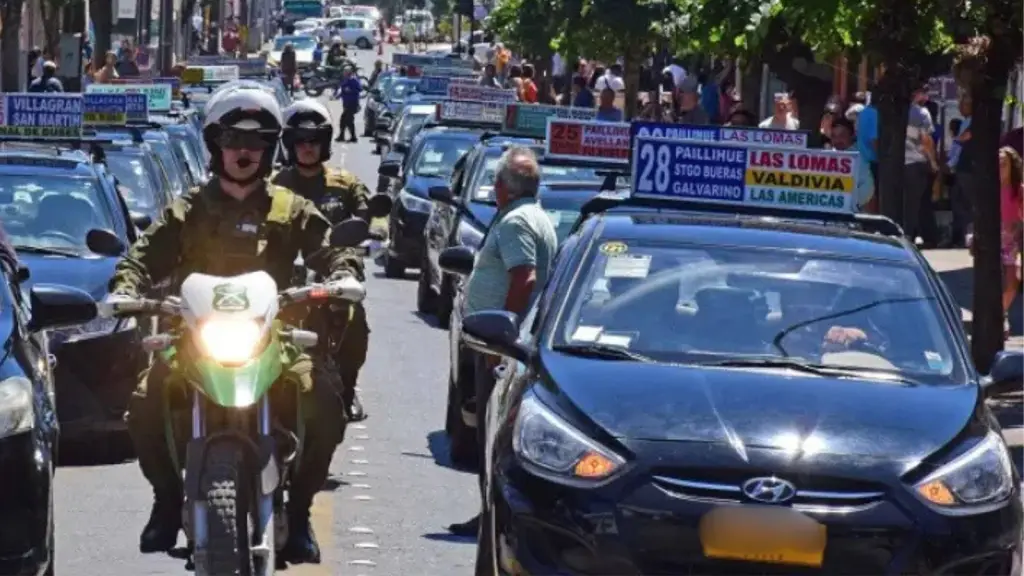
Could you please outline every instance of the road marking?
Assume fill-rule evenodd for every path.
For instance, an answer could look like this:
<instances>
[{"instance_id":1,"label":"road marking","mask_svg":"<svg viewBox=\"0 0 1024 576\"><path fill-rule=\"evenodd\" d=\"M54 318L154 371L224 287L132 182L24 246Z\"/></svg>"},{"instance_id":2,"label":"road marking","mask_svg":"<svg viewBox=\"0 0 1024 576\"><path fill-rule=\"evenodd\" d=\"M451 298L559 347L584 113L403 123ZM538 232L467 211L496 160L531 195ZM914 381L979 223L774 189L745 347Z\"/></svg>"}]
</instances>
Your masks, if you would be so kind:
<instances>
[{"instance_id":1,"label":"road marking","mask_svg":"<svg viewBox=\"0 0 1024 576\"><path fill-rule=\"evenodd\" d=\"M348 447L348 450L353 451L365 451L365 447L356 445Z\"/></svg>"},{"instance_id":2,"label":"road marking","mask_svg":"<svg viewBox=\"0 0 1024 576\"><path fill-rule=\"evenodd\" d=\"M373 530L367 527L354 526L349 528L349 532L359 534L373 534L374 532Z\"/></svg>"},{"instance_id":3,"label":"road marking","mask_svg":"<svg viewBox=\"0 0 1024 576\"><path fill-rule=\"evenodd\" d=\"M355 548L360 549L379 549L379 545L373 542L361 542L355 544Z\"/></svg>"},{"instance_id":4,"label":"road marking","mask_svg":"<svg viewBox=\"0 0 1024 576\"><path fill-rule=\"evenodd\" d=\"M370 463L369 460L361 459L353 459L349 461L353 464L360 465L366 465Z\"/></svg>"},{"instance_id":5,"label":"road marking","mask_svg":"<svg viewBox=\"0 0 1024 576\"><path fill-rule=\"evenodd\" d=\"M348 476L359 477L363 477L367 476L366 472L358 471L353 471L344 473Z\"/></svg>"},{"instance_id":6,"label":"road marking","mask_svg":"<svg viewBox=\"0 0 1024 576\"><path fill-rule=\"evenodd\" d=\"M360 501L370 501L374 499L372 496L366 495L357 495L353 497L353 500Z\"/></svg>"},{"instance_id":7,"label":"road marking","mask_svg":"<svg viewBox=\"0 0 1024 576\"><path fill-rule=\"evenodd\" d=\"M372 485L368 484L351 484L350 486L351 488L362 489L370 489Z\"/></svg>"},{"instance_id":8,"label":"road marking","mask_svg":"<svg viewBox=\"0 0 1024 576\"><path fill-rule=\"evenodd\" d=\"M367 426L364 424L354 424L353 423L352 428L358 430L366 430Z\"/></svg>"},{"instance_id":9,"label":"road marking","mask_svg":"<svg viewBox=\"0 0 1024 576\"><path fill-rule=\"evenodd\" d=\"M356 559L358 560L351 560L347 563L350 565L359 566L364 566L375 567L376 563L370 560Z\"/></svg>"},{"instance_id":10,"label":"road marking","mask_svg":"<svg viewBox=\"0 0 1024 576\"><path fill-rule=\"evenodd\" d=\"M357 440L369 440L370 436L366 434L359 434L361 435L356 435L353 437Z\"/></svg>"}]
</instances>

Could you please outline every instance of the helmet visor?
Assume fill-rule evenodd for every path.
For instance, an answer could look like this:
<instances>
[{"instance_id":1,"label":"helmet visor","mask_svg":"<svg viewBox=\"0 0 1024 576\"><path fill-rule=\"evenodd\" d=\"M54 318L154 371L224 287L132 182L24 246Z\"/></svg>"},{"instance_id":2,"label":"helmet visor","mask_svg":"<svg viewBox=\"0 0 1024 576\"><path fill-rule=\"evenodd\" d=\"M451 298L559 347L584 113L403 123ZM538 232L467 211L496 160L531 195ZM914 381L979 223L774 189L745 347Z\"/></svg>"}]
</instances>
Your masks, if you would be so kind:
<instances>
[{"instance_id":1,"label":"helmet visor","mask_svg":"<svg viewBox=\"0 0 1024 576\"><path fill-rule=\"evenodd\" d=\"M254 130L244 130L232 128L228 128L221 131L217 138L217 143L222 149L233 150L247 150L262 151L271 147L277 140L276 135L265 132Z\"/></svg>"}]
</instances>

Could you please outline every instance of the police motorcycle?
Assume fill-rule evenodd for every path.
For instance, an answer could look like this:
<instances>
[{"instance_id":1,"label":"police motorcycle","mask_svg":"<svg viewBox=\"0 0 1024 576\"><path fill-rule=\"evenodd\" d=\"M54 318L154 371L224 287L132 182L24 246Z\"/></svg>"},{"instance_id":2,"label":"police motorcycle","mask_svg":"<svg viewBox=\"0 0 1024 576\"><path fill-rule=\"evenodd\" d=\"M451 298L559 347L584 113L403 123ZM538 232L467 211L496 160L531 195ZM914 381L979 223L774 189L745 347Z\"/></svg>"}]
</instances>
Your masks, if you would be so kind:
<instances>
[{"instance_id":1,"label":"police motorcycle","mask_svg":"<svg viewBox=\"0 0 1024 576\"><path fill-rule=\"evenodd\" d=\"M144 338L144 348L179 366L179 373L183 374L191 408L191 433L184 469L184 529L192 548L196 575L240 574L266 576L282 566L276 561L277 549L287 541L288 527L283 498L304 443L301 423L294 433L279 425L271 409L268 395L283 373L282 352L286 342L304 351L317 347L317 333L284 325L277 317L289 307L332 302L358 303L366 297L364 285L352 277L280 290L270 275L260 271L227 278L193 272L182 283L180 295L161 300L124 298L99 304L101 318L122 318L157 315L178 320L174 329ZM332 227L331 246L356 247L369 237L369 224L354 217ZM174 426L169 418L165 430L170 447L174 445Z\"/></svg>"}]
</instances>

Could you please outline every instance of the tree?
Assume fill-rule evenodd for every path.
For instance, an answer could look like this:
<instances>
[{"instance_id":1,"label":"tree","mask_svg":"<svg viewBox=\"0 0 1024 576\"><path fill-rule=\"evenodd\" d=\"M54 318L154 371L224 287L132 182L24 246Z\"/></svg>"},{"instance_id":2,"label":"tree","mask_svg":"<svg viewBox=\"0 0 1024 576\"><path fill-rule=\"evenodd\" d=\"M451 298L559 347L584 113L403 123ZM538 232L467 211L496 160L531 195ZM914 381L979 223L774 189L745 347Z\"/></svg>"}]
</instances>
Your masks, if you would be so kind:
<instances>
[{"instance_id":1,"label":"tree","mask_svg":"<svg viewBox=\"0 0 1024 576\"><path fill-rule=\"evenodd\" d=\"M958 49L957 60L954 70L959 84L969 93L972 103L971 127L973 151L974 191L974 267L972 356L979 369L987 373L995 353L1003 348L1003 313L1001 300L1000 217L998 150L1001 128L1001 117L1011 70L1020 61L1024 45L1024 33L1022 29L1022 13L1024 9L1021 0L990 0L977 5L972 15L983 33Z\"/></svg>"},{"instance_id":2,"label":"tree","mask_svg":"<svg viewBox=\"0 0 1024 576\"><path fill-rule=\"evenodd\" d=\"M96 37L92 39L94 48L93 69L98 70L103 66L106 53L111 50L111 36L113 28L112 18L113 20L114 1L90 1L89 6L89 16L93 23Z\"/></svg>"},{"instance_id":3,"label":"tree","mask_svg":"<svg viewBox=\"0 0 1024 576\"><path fill-rule=\"evenodd\" d=\"M2 32L0 32L0 54L2 54L2 78L0 78L0 89L4 92L18 92L21 85L21 69L20 32L22 24L22 16L23 0L0 0L0 25L2 25Z\"/></svg>"},{"instance_id":4,"label":"tree","mask_svg":"<svg viewBox=\"0 0 1024 576\"><path fill-rule=\"evenodd\" d=\"M56 59L59 53L60 36L62 29L61 15L64 10L65 6L69 4L71 0L43 0L40 4L40 8L44 32L45 44L42 52L52 58Z\"/></svg>"}]
</instances>

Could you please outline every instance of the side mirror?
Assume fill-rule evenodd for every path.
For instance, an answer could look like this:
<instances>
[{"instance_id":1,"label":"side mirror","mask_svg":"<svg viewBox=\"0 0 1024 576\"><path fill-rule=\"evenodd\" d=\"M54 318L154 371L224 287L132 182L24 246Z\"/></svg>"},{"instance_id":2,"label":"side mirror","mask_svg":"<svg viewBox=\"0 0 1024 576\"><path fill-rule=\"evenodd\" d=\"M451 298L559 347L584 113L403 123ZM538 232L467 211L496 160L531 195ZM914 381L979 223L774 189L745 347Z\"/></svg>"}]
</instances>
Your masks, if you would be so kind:
<instances>
[{"instance_id":1,"label":"side mirror","mask_svg":"<svg viewBox=\"0 0 1024 576\"><path fill-rule=\"evenodd\" d=\"M330 237L330 244L335 247L353 247L357 246L369 237L369 223L360 218L349 218L333 226Z\"/></svg>"},{"instance_id":2,"label":"side mirror","mask_svg":"<svg viewBox=\"0 0 1024 576\"><path fill-rule=\"evenodd\" d=\"M152 224L152 220L151 216L144 214L135 212L131 212L130 215L132 223L140 230L144 231Z\"/></svg>"},{"instance_id":3,"label":"side mirror","mask_svg":"<svg viewBox=\"0 0 1024 576\"><path fill-rule=\"evenodd\" d=\"M394 150L399 153L404 155L408 153L409 149L408 143L400 142L394 142Z\"/></svg>"},{"instance_id":4,"label":"side mirror","mask_svg":"<svg viewBox=\"0 0 1024 576\"><path fill-rule=\"evenodd\" d=\"M30 269L26 265L18 263L16 279L17 283L23 283L30 279L31 275Z\"/></svg>"},{"instance_id":5,"label":"side mirror","mask_svg":"<svg viewBox=\"0 0 1024 576\"><path fill-rule=\"evenodd\" d=\"M116 257L121 255L124 251L126 247L119 237L108 229L91 229L86 236L86 246L93 252L105 256Z\"/></svg>"},{"instance_id":6,"label":"side mirror","mask_svg":"<svg viewBox=\"0 0 1024 576\"><path fill-rule=\"evenodd\" d=\"M983 393L986 398L1021 390L1024 377L1024 352L1004 350L997 354L992 364L989 375L983 378L981 384Z\"/></svg>"},{"instance_id":7,"label":"side mirror","mask_svg":"<svg viewBox=\"0 0 1024 576\"><path fill-rule=\"evenodd\" d=\"M508 356L525 363L532 354L532 350L524 346L518 342L519 335L518 318L516 314L505 311L494 310L474 313L467 316L463 319L462 328L467 345L479 352L502 356Z\"/></svg>"},{"instance_id":8,"label":"side mirror","mask_svg":"<svg viewBox=\"0 0 1024 576\"><path fill-rule=\"evenodd\" d=\"M400 163L393 161L386 161L381 163L378 169L378 173L379 175L391 178L398 178L400 170Z\"/></svg>"},{"instance_id":9,"label":"side mirror","mask_svg":"<svg viewBox=\"0 0 1024 576\"><path fill-rule=\"evenodd\" d=\"M97 317L97 307L93 297L83 290L67 286L52 284L39 284L30 289L30 303L32 316L28 328L33 332L43 330L87 323Z\"/></svg>"},{"instance_id":10,"label":"side mirror","mask_svg":"<svg viewBox=\"0 0 1024 576\"><path fill-rule=\"evenodd\" d=\"M377 194L370 197L368 201L368 215L372 218L379 218L388 216L392 210L393 204L391 197L386 194Z\"/></svg>"},{"instance_id":11,"label":"side mirror","mask_svg":"<svg viewBox=\"0 0 1024 576\"><path fill-rule=\"evenodd\" d=\"M438 262L441 269L448 273L466 277L470 275L474 267L476 251L471 248L464 246L455 246L444 249L440 254Z\"/></svg>"},{"instance_id":12,"label":"side mirror","mask_svg":"<svg viewBox=\"0 0 1024 576\"><path fill-rule=\"evenodd\" d=\"M433 186L428 189L428 197L432 200L448 205L455 206L456 204L455 199L449 187L445 186Z\"/></svg>"}]
</instances>

